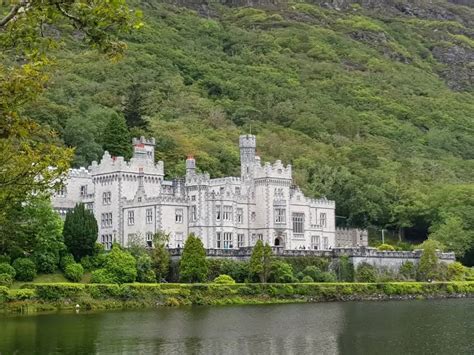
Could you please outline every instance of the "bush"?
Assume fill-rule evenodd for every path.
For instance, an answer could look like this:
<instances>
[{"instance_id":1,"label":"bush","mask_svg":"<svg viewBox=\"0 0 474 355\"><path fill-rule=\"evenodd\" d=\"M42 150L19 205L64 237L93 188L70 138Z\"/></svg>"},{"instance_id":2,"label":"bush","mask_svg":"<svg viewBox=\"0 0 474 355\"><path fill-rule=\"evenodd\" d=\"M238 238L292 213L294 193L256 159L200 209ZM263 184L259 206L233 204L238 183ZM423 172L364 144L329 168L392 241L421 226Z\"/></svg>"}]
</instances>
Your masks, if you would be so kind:
<instances>
[{"instance_id":1,"label":"bush","mask_svg":"<svg viewBox=\"0 0 474 355\"><path fill-rule=\"evenodd\" d=\"M13 278L11 275L11 274L4 273L0 273L0 286L10 287L13 283Z\"/></svg>"},{"instance_id":2,"label":"bush","mask_svg":"<svg viewBox=\"0 0 474 355\"><path fill-rule=\"evenodd\" d=\"M182 256L180 262L180 279L184 282L204 282L208 273L208 266L204 247L200 238L190 234L185 243Z\"/></svg>"},{"instance_id":3,"label":"bush","mask_svg":"<svg viewBox=\"0 0 474 355\"><path fill-rule=\"evenodd\" d=\"M382 244L378 246L377 249L381 251L395 251L395 249L392 245L386 244Z\"/></svg>"},{"instance_id":4,"label":"bush","mask_svg":"<svg viewBox=\"0 0 474 355\"><path fill-rule=\"evenodd\" d=\"M376 282L377 278L377 275L376 268L368 263L362 262L363 263L359 264L356 270L355 279L358 282Z\"/></svg>"},{"instance_id":5,"label":"bush","mask_svg":"<svg viewBox=\"0 0 474 355\"><path fill-rule=\"evenodd\" d=\"M43 252L39 253L37 253L34 257L37 269L38 272L43 273L48 273L46 274L54 273L56 270L58 262L58 258L55 254L47 252Z\"/></svg>"},{"instance_id":6,"label":"bush","mask_svg":"<svg viewBox=\"0 0 474 355\"><path fill-rule=\"evenodd\" d=\"M223 275L220 275L213 280L214 283L219 284L234 284L236 283L234 279L230 276L225 274L221 274Z\"/></svg>"},{"instance_id":7,"label":"bush","mask_svg":"<svg viewBox=\"0 0 474 355\"><path fill-rule=\"evenodd\" d=\"M0 274L6 274L10 275L14 280L16 273L16 272L14 268L10 265L7 263L0 263Z\"/></svg>"},{"instance_id":8,"label":"bush","mask_svg":"<svg viewBox=\"0 0 474 355\"><path fill-rule=\"evenodd\" d=\"M341 256L335 265L335 269L337 277L338 280L344 282L353 282L354 280L354 267L352 262L350 262L349 257L345 255Z\"/></svg>"},{"instance_id":9,"label":"bush","mask_svg":"<svg viewBox=\"0 0 474 355\"><path fill-rule=\"evenodd\" d=\"M65 271L65 277L69 280L73 282L80 282L84 274L84 269L81 264L77 263L71 263L66 266Z\"/></svg>"},{"instance_id":10,"label":"bush","mask_svg":"<svg viewBox=\"0 0 474 355\"><path fill-rule=\"evenodd\" d=\"M91 275L91 283L106 284L111 284L116 283L116 282L113 275L109 273L106 269L99 269L94 271L93 271Z\"/></svg>"},{"instance_id":11,"label":"bush","mask_svg":"<svg viewBox=\"0 0 474 355\"><path fill-rule=\"evenodd\" d=\"M16 279L20 281L33 281L36 276L36 266L34 262L30 259L26 258L18 258L13 262L13 266L16 272Z\"/></svg>"},{"instance_id":12,"label":"bush","mask_svg":"<svg viewBox=\"0 0 474 355\"><path fill-rule=\"evenodd\" d=\"M277 260L272 263L270 275L270 279L272 282L281 283L288 283L295 282L295 278L293 274L293 270L291 266L289 264L279 260Z\"/></svg>"},{"instance_id":13,"label":"bush","mask_svg":"<svg viewBox=\"0 0 474 355\"><path fill-rule=\"evenodd\" d=\"M301 280L301 282L306 283L313 283L314 281L312 277L307 275L305 275Z\"/></svg>"},{"instance_id":14,"label":"bush","mask_svg":"<svg viewBox=\"0 0 474 355\"><path fill-rule=\"evenodd\" d=\"M152 260L150 256L146 254L141 254L143 255L139 255L136 259L137 263L137 280L138 282L142 282L151 283L156 282L156 276L154 270L153 272L152 264Z\"/></svg>"},{"instance_id":15,"label":"bush","mask_svg":"<svg viewBox=\"0 0 474 355\"><path fill-rule=\"evenodd\" d=\"M106 256L105 267L108 273L113 279L115 283L128 283L136 281L137 275L136 260L131 254L123 250L117 245L114 245L111 252Z\"/></svg>"},{"instance_id":16,"label":"bush","mask_svg":"<svg viewBox=\"0 0 474 355\"><path fill-rule=\"evenodd\" d=\"M447 270L447 279L451 281L464 281L466 277L466 269L461 263L457 262L453 262L448 265Z\"/></svg>"},{"instance_id":17,"label":"bush","mask_svg":"<svg viewBox=\"0 0 474 355\"><path fill-rule=\"evenodd\" d=\"M410 261L406 261L401 265L399 270L399 274L403 280L414 280L416 276L416 269L414 263Z\"/></svg>"},{"instance_id":18,"label":"bush","mask_svg":"<svg viewBox=\"0 0 474 355\"><path fill-rule=\"evenodd\" d=\"M66 268L69 264L75 263L75 260L72 254L67 254L62 257L60 261L60 268L64 273Z\"/></svg>"}]
</instances>

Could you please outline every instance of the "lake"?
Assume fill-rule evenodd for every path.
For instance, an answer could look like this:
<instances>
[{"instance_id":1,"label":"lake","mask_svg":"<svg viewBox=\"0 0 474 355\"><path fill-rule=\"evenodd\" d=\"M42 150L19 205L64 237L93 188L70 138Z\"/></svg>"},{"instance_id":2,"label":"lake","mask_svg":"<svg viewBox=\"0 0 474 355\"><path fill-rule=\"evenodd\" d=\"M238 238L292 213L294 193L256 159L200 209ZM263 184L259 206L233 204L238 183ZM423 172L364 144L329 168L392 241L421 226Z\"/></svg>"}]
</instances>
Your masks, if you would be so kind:
<instances>
[{"instance_id":1,"label":"lake","mask_svg":"<svg viewBox=\"0 0 474 355\"><path fill-rule=\"evenodd\" d=\"M474 299L446 300L330 303L241 306L163 308L150 310L116 311L89 313L48 314L31 316L9 316L0 318L0 354L215 354L424 354L474 354Z\"/></svg>"}]
</instances>

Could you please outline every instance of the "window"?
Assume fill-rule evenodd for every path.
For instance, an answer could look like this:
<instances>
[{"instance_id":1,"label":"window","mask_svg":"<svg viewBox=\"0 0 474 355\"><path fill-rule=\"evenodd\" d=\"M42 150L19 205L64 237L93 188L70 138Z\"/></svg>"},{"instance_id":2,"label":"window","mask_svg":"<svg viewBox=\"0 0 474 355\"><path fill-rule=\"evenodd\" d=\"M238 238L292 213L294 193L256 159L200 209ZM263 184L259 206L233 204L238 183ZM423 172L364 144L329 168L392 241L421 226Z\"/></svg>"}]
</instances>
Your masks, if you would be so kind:
<instances>
[{"instance_id":1,"label":"window","mask_svg":"<svg viewBox=\"0 0 474 355\"><path fill-rule=\"evenodd\" d=\"M153 210L152 208L148 208L147 210L146 208L146 222L147 224L151 224L153 221Z\"/></svg>"},{"instance_id":2,"label":"window","mask_svg":"<svg viewBox=\"0 0 474 355\"><path fill-rule=\"evenodd\" d=\"M175 212L175 222L179 224L183 223L183 209L176 209Z\"/></svg>"},{"instance_id":3,"label":"window","mask_svg":"<svg viewBox=\"0 0 474 355\"><path fill-rule=\"evenodd\" d=\"M179 232L175 233L175 236L176 246L179 248L183 246L183 233Z\"/></svg>"},{"instance_id":4,"label":"window","mask_svg":"<svg viewBox=\"0 0 474 355\"><path fill-rule=\"evenodd\" d=\"M221 239L221 233L219 232L217 232L216 237L216 248L220 249L221 247L222 240Z\"/></svg>"},{"instance_id":5,"label":"window","mask_svg":"<svg viewBox=\"0 0 474 355\"><path fill-rule=\"evenodd\" d=\"M191 196L191 201L195 201L196 200L196 196L194 195Z\"/></svg>"},{"instance_id":6,"label":"window","mask_svg":"<svg viewBox=\"0 0 474 355\"><path fill-rule=\"evenodd\" d=\"M324 227L326 227L326 213L320 213L320 225Z\"/></svg>"},{"instance_id":7,"label":"window","mask_svg":"<svg viewBox=\"0 0 474 355\"><path fill-rule=\"evenodd\" d=\"M133 211L128 211L128 225L134 225L134 211L132 210Z\"/></svg>"},{"instance_id":8,"label":"window","mask_svg":"<svg viewBox=\"0 0 474 355\"><path fill-rule=\"evenodd\" d=\"M323 250L327 250L328 248L328 237L323 237Z\"/></svg>"},{"instance_id":9,"label":"window","mask_svg":"<svg viewBox=\"0 0 474 355\"><path fill-rule=\"evenodd\" d=\"M244 234L237 234L237 247L240 248L244 246Z\"/></svg>"},{"instance_id":10,"label":"window","mask_svg":"<svg viewBox=\"0 0 474 355\"><path fill-rule=\"evenodd\" d=\"M261 241L263 241L263 234L257 234L257 239Z\"/></svg>"},{"instance_id":11,"label":"window","mask_svg":"<svg viewBox=\"0 0 474 355\"><path fill-rule=\"evenodd\" d=\"M312 249L320 249L320 236L312 236L311 239Z\"/></svg>"},{"instance_id":12,"label":"window","mask_svg":"<svg viewBox=\"0 0 474 355\"><path fill-rule=\"evenodd\" d=\"M221 219L221 207L220 205L216 205L216 221L220 221Z\"/></svg>"},{"instance_id":13,"label":"window","mask_svg":"<svg viewBox=\"0 0 474 355\"><path fill-rule=\"evenodd\" d=\"M224 194L225 188L226 187L220 187L220 194Z\"/></svg>"},{"instance_id":14,"label":"window","mask_svg":"<svg viewBox=\"0 0 474 355\"><path fill-rule=\"evenodd\" d=\"M146 245L148 248L152 248L153 246L153 233L151 232L147 232L146 234L146 238L145 243L146 241Z\"/></svg>"},{"instance_id":15,"label":"window","mask_svg":"<svg viewBox=\"0 0 474 355\"><path fill-rule=\"evenodd\" d=\"M292 217L293 223L293 233L300 234L304 233L304 213L293 213Z\"/></svg>"},{"instance_id":16,"label":"window","mask_svg":"<svg viewBox=\"0 0 474 355\"><path fill-rule=\"evenodd\" d=\"M142 202L142 197L138 197L138 202Z\"/></svg>"},{"instance_id":17,"label":"window","mask_svg":"<svg viewBox=\"0 0 474 355\"><path fill-rule=\"evenodd\" d=\"M254 222L256 219L256 214L257 213L253 212L251 214L251 220Z\"/></svg>"},{"instance_id":18,"label":"window","mask_svg":"<svg viewBox=\"0 0 474 355\"><path fill-rule=\"evenodd\" d=\"M284 208L275 208L275 223L283 224L286 223L286 209Z\"/></svg>"},{"instance_id":19,"label":"window","mask_svg":"<svg viewBox=\"0 0 474 355\"><path fill-rule=\"evenodd\" d=\"M64 197L66 194L66 188L67 187L63 186L58 190L57 195L57 196Z\"/></svg>"},{"instance_id":20,"label":"window","mask_svg":"<svg viewBox=\"0 0 474 355\"><path fill-rule=\"evenodd\" d=\"M241 193L241 188L240 187L236 187L235 189L235 193L236 195L240 195Z\"/></svg>"},{"instance_id":21,"label":"window","mask_svg":"<svg viewBox=\"0 0 474 355\"><path fill-rule=\"evenodd\" d=\"M110 234L105 234L101 236L101 244L103 244L105 250L109 250L112 248L113 240L113 236Z\"/></svg>"},{"instance_id":22,"label":"window","mask_svg":"<svg viewBox=\"0 0 474 355\"><path fill-rule=\"evenodd\" d=\"M223 209L223 220L226 221L231 221L232 219L232 206L224 206Z\"/></svg>"},{"instance_id":23,"label":"window","mask_svg":"<svg viewBox=\"0 0 474 355\"><path fill-rule=\"evenodd\" d=\"M102 199L103 197L103 205L107 205L111 204L111 192L109 191L107 192L103 192Z\"/></svg>"},{"instance_id":24,"label":"window","mask_svg":"<svg viewBox=\"0 0 474 355\"><path fill-rule=\"evenodd\" d=\"M196 206L191 206L191 219L192 221L196 221L197 219L197 215Z\"/></svg>"},{"instance_id":25,"label":"window","mask_svg":"<svg viewBox=\"0 0 474 355\"><path fill-rule=\"evenodd\" d=\"M236 217L237 221L236 221L238 224L242 224L243 222L243 209L241 208L237 208L237 213Z\"/></svg>"},{"instance_id":26,"label":"window","mask_svg":"<svg viewBox=\"0 0 474 355\"><path fill-rule=\"evenodd\" d=\"M112 213L102 213L101 216L101 227L104 228L111 227L112 225Z\"/></svg>"},{"instance_id":27,"label":"window","mask_svg":"<svg viewBox=\"0 0 474 355\"><path fill-rule=\"evenodd\" d=\"M232 237L232 233L223 233L224 240L223 241L223 245L224 249L229 249L233 248Z\"/></svg>"},{"instance_id":28,"label":"window","mask_svg":"<svg viewBox=\"0 0 474 355\"><path fill-rule=\"evenodd\" d=\"M87 185L82 185L80 188L80 196L86 196L87 194Z\"/></svg>"}]
</instances>

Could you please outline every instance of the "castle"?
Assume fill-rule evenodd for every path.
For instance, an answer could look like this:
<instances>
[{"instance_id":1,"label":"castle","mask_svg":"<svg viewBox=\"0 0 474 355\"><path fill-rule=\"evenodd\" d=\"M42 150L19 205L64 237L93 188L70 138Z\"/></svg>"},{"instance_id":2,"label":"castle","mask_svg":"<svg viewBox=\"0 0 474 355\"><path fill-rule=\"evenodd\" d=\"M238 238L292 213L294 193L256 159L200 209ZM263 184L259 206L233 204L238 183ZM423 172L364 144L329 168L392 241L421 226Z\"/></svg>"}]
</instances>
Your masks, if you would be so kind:
<instances>
[{"instance_id":1,"label":"castle","mask_svg":"<svg viewBox=\"0 0 474 355\"><path fill-rule=\"evenodd\" d=\"M359 232L348 238L348 230L343 231L342 238L338 241L336 237L335 214L335 202L327 199L313 199L305 196L299 188L293 184L291 165L284 166L281 161L262 164L256 153L256 136L243 134L239 139L241 167L240 177L211 178L208 174L197 172L196 161L191 155L186 159L186 174L183 178L170 181L164 179L164 165L162 161L155 163L155 139L133 138L133 156L128 162L122 157L113 157L106 151L100 162L94 161L89 168L71 169L63 188L52 197L53 207L63 216L78 203L83 203L94 212L99 227L98 240L109 250L115 241L126 247L131 240L141 239L149 247L153 247L153 235L157 232L169 233L169 248L182 248L188 235L192 232L201 239L206 249L236 249L253 246L258 239L282 249L299 249L328 250L337 246L367 245L367 235Z\"/></svg>"}]
</instances>

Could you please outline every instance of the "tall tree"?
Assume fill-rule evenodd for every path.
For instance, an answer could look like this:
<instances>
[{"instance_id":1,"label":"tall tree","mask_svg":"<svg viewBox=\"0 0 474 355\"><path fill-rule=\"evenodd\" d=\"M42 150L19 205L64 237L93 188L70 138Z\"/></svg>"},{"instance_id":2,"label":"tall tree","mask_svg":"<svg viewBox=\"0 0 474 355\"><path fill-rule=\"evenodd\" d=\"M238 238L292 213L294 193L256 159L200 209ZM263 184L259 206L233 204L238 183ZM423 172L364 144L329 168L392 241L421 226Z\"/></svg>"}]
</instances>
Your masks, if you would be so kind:
<instances>
[{"instance_id":1,"label":"tall tree","mask_svg":"<svg viewBox=\"0 0 474 355\"><path fill-rule=\"evenodd\" d=\"M180 262L180 280L186 282L203 282L206 280L208 272L208 263L207 263L205 250L201 240L193 234L190 234L185 243L182 256Z\"/></svg>"},{"instance_id":2,"label":"tall tree","mask_svg":"<svg viewBox=\"0 0 474 355\"><path fill-rule=\"evenodd\" d=\"M132 154L132 150L130 133L128 129L124 118L117 114L112 114L103 134L103 146L104 150L108 151L112 156L122 156L127 159L131 158Z\"/></svg>"},{"instance_id":3,"label":"tall tree","mask_svg":"<svg viewBox=\"0 0 474 355\"><path fill-rule=\"evenodd\" d=\"M264 245L262 241L258 240L253 249L252 254L250 259L249 268L251 274L259 277L261 283L266 283L270 275L273 258L272 250L269 244L267 243Z\"/></svg>"},{"instance_id":4,"label":"tall tree","mask_svg":"<svg viewBox=\"0 0 474 355\"><path fill-rule=\"evenodd\" d=\"M147 126L147 122L143 116L143 100L144 102L143 89L144 91L142 84L135 83L128 87L127 93L127 97L123 109L123 113L129 128L135 127L145 129Z\"/></svg>"},{"instance_id":5,"label":"tall tree","mask_svg":"<svg viewBox=\"0 0 474 355\"><path fill-rule=\"evenodd\" d=\"M154 235L153 242L153 248L151 252L152 264L153 269L155 273L157 281L160 282L167 277L169 270L170 260L170 256L166 246L169 240L169 236L167 234L159 232Z\"/></svg>"},{"instance_id":6,"label":"tall tree","mask_svg":"<svg viewBox=\"0 0 474 355\"><path fill-rule=\"evenodd\" d=\"M52 50L65 38L81 38L89 45L98 49L111 57L116 58L122 54L126 46L115 38L116 34L141 27L140 13L131 11L126 5L125 0L107 1L63 0L13 0L0 2L0 120L0 203L0 235L5 236L14 228L11 223L16 221L13 217L21 204L43 192L49 192L57 188L68 167L73 151L63 147L53 131L49 127L41 126L30 117L24 115L24 105L33 103L43 92L48 81L47 68L52 62Z\"/></svg>"},{"instance_id":7,"label":"tall tree","mask_svg":"<svg viewBox=\"0 0 474 355\"><path fill-rule=\"evenodd\" d=\"M89 255L93 255L95 250L95 244L97 240L98 232L97 222L92 212L84 207L86 206L83 203L76 205L74 209L69 211L66 215L63 231L64 241L69 251L73 254L74 258L78 261L83 257Z\"/></svg>"},{"instance_id":8,"label":"tall tree","mask_svg":"<svg viewBox=\"0 0 474 355\"><path fill-rule=\"evenodd\" d=\"M433 280L437 278L438 274L438 260L437 251L441 246L438 242L434 240L428 239L420 246L423 250L419 263L417 267L416 278L419 281L424 281Z\"/></svg>"}]
</instances>

